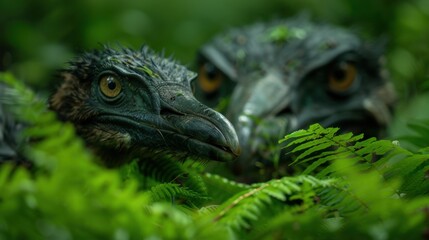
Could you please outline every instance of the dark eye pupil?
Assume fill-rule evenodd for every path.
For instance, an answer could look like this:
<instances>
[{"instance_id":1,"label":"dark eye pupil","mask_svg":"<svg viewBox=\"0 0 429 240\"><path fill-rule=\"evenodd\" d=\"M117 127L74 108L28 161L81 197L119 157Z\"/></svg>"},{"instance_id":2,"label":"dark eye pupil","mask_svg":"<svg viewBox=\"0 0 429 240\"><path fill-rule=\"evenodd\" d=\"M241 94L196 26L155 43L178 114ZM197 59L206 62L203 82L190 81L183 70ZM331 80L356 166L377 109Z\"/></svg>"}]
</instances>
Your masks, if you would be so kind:
<instances>
[{"instance_id":1,"label":"dark eye pupil","mask_svg":"<svg viewBox=\"0 0 429 240\"><path fill-rule=\"evenodd\" d=\"M212 80L216 78L218 75L218 71L216 67L212 64L210 63L206 63L204 66L206 74L208 79Z\"/></svg>"},{"instance_id":2,"label":"dark eye pupil","mask_svg":"<svg viewBox=\"0 0 429 240\"><path fill-rule=\"evenodd\" d=\"M345 71L341 69L336 69L333 74L336 80L340 81L344 79L345 77Z\"/></svg>"},{"instance_id":3,"label":"dark eye pupil","mask_svg":"<svg viewBox=\"0 0 429 240\"><path fill-rule=\"evenodd\" d=\"M116 87L116 82L112 79L108 79L108 81L107 85L110 90L114 90Z\"/></svg>"},{"instance_id":4,"label":"dark eye pupil","mask_svg":"<svg viewBox=\"0 0 429 240\"><path fill-rule=\"evenodd\" d=\"M338 81L342 81L345 80L346 76L347 63L339 63L341 64L337 65L332 73L334 78Z\"/></svg>"}]
</instances>

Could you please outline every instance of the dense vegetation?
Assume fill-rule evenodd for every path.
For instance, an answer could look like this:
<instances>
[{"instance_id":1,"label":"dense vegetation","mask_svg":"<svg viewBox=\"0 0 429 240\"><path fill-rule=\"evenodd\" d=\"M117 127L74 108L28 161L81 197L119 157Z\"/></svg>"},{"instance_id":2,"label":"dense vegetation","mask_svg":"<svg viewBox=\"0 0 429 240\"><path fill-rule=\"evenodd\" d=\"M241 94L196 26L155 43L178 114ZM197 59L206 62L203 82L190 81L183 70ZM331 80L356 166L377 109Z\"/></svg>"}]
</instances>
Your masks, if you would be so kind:
<instances>
[{"instance_id":1,"label":"dense vegetation","mask_svg":"<svg viewBox=\"0 0 429 240\"><path fill-rule=\"evenodd\" d=\"M295 2L246 0L176 1L75 1L64 4L49 1L45 2L19 0L0 2L0 70L14 73L1 73L0 81L11 87L0 99L12 109L16 117L31 126L23 137L38 139L25 147L26 157L35 163L35 168L31 170L6 164L0 166L0 239L201 239L414 239L429 238L429 136L429 117L426 104L429 84L429 0L398 1L326 0L321 8L319 1L309 0ZM99 43L116 42L136 47L146 43L158 50L163 49L191 67L196 49L218 31L251 22L294 15L306 9L316 21L326 21L355 29L369 39L387 37L386 61L399 94L397 114L391 127L388 140L367 139L349 134L339 135L336 128L323 128L316 124L307 129L289 134L279 141L295 161L291 164L301 170L290 176L250 185L238 183L206 171L205 165L188 158L183 164L167 157L156 162L134 162L120 169L106 169L96 164L96 159L88 152L70 124L58 122L54 114L46 109L44 95L57 84L50 80L53 71L80 49L98 47ZM38 91L37 97L29 87Z\"/></svg>"},{"instance_id":2,"label":"dense vegetation","mask_svg":"<svg viewBox=\"0 0 429 240\"><path fill-rule=\"evenodd\" d=\"M47 111L43 102L9 74L1 74L0 80L12 86L2 97L2 101L12 108L18 118L31 126L25 133L26 137L38 138L26 146L26 155L37 166L31 170L6 164L0 167L0 239L92 239L96 238L133 239L152 237L171 239L231 239L238 237L245 239L278 238L298 239L307 238L316 238L395 239L412 239L427 237L429 217L428 210L429 206L427 174L429 170L429 153L425 148L413 153L388 140L362 139L362 135L343 134L336 136L337 128L324 129L318 124L290 134L279 142L285 142L289 152L297 156L292 164L307 164L305 170L295 175L249 185L234 182L217 175L204 172L204 166L189 160L182 165L172 158L159 159L155 162L132 163L118 171L105 169L96 164L93 156L86 151L80 139L75 136L72 125L57 122L54 113Z\"/></svg>"}]
</instances>

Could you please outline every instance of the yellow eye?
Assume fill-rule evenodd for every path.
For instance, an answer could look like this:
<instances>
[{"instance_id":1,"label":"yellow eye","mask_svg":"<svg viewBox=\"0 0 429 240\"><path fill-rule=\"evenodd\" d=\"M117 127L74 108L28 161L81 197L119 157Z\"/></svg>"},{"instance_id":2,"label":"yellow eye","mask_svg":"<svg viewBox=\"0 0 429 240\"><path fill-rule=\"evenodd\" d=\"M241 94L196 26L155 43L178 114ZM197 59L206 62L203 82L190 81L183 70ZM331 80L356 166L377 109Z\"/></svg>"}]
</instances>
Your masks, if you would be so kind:
<instances>
[{"instance_id":1,"label":"yellow eye","mask_svg":"<svg viewBox=\"0 0 429 240\"><path fill-rule=\"evenodd\" d=\"M120 82L115 76L111 75L106 75L102 77L99 82L99 87L103 95L109 98L113 98L117 97L120 93L122 89Z\"/></svg>"},{"instance_id":2,"label":"yellow eye","mask_svg":"<svg viewBox=\"0 0 429 240\"><path fill-rule=\"evenodd\" d=\"M210 63L206 63L202 65L201 65L199 69L198 80L199 87L206 93L212 93L219 89L224 79L224 75L212 64Z\"/></svg>"},{"instance_id":3,"label":"yellow eye","mask_svg":"<svg viewBox=\"0 0 429 240\"><path fill-rule=\"evenodd\" d=\"M341 62L337 64L330 70L329 77L329 89L334 92L340 93L346 91L352 87L354 82L356 78L357 72L356 66L352 63L348 62Z\"/></svg>"}]
</instances>

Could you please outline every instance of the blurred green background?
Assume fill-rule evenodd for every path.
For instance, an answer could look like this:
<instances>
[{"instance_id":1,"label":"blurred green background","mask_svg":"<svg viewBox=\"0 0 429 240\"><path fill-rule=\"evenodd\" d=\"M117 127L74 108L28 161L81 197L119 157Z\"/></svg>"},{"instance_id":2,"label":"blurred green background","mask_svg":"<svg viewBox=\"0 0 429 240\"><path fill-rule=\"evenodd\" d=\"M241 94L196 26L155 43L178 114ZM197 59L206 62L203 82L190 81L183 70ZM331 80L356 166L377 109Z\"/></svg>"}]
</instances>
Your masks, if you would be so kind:
<instances>
[{"instance_id":1,"label":"blurred green background","mask_svg":"<svg viewBox=\"0 0 429 240\"><path fill-rule=\"evenodd\" d=\"M419 118L429 118L428 100L429 82L429 0L347 0L326 0L322 2L318 0L287 1L283 0L183 0L179 1L167 0L116 1L110 0L45 1L27 0L17 0L11 1L1 0L0 5L0 71L10 71L35 89L48 91L57 85L52 80L52 74L77 52L98 47L102 44L120 44L131 47L138 48L144 43L159 51L165 50L166 55L172 55L182 63L192 68L194 55L197 49L217 33L226 29L260 21L294 16L306 11L314 21L328 22L356 30L368 39L388 38L386 53L387 64L399 96L397 116L392 127L392 136L401 135L405 130L404 126L408 119Z\"/></svg>"}]
</instances>

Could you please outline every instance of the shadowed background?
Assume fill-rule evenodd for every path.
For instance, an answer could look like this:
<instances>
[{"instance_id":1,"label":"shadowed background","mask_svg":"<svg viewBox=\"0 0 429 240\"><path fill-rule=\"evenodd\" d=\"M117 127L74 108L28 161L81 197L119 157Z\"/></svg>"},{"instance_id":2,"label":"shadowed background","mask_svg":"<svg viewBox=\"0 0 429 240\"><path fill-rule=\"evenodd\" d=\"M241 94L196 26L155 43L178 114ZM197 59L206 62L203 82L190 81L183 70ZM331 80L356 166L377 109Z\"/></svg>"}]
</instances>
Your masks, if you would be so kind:
<instances>
[{"instance_id":1,"label":"shadowed background","mask_svg":"<svg viewBox=\"0 0 429 240\"><path fill-rule=\"evenodd\" d=\"M387 38L386 62L398 91L399 99L397 116L391 128L392 136L404 134L406 119L429 118L426 104L429 86L429 1L425 0L400 1L374 0L329 0L322 3L315 0L292 1L236 0L208 0L204 1L192 0L173 1L163 0L137 1L126 0L120 1L81 0L64 3L57 1L16 0L16 1L0 1L0 71L12 71L17 77L38 90L48 91L57 85L51 81L54 70L62 66L76 53L108 43L112 45L119 44L136 48L146 43L158 52L164 50L167 56L172 55L182 63L192 68L196 49L217 33L226 29L260 21L289 17L304 13L309 14L314 21L333 23L358 31L367 39Z\"/></svg>"}]
</instances>

